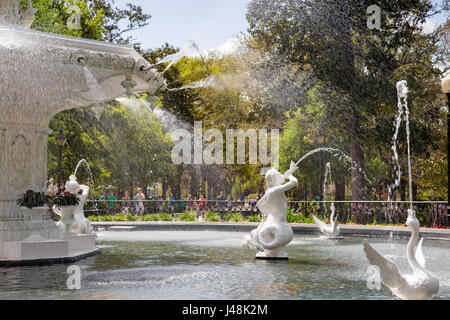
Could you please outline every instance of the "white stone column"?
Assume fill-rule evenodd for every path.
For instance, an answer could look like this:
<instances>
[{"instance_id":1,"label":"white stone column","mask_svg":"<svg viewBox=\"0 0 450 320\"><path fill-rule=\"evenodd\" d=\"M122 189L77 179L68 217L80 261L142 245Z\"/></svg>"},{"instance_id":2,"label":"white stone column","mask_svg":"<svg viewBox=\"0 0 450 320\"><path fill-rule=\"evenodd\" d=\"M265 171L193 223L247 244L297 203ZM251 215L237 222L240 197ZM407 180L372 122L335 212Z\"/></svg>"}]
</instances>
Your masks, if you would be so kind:
<instances>
[{"instance_id":1,"label":"white stone column","mask_svg":"<svg viewBox=\"0 0 450 320\"><path fill-rule=\"evenodd\" d=\"M28 190L43 192L46 190L47 174L47 148L49 129L43 127L28 125L8 125L0 123L0 257L3 257L3 241L17 241L21 237L24 223L20 218L20 210L16 203L18 197Z\"/></svg>"}]
</instances>

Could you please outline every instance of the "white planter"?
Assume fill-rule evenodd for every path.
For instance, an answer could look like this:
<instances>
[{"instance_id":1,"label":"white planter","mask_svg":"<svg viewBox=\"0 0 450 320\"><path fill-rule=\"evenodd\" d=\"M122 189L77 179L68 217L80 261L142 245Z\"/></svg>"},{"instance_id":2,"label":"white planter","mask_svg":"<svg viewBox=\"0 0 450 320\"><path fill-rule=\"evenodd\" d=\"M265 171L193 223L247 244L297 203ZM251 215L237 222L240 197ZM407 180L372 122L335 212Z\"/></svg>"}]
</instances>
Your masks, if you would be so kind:
<instances>
[{"instance_id":1,"label":"white planter","mask_svg":"<svg viewBox=\"0 0 450 320\"><path fill-rule=\"evenodd\" d=\"M78 206L67 206L65 207L61 207L59 208L62 214L61 218L61 222L65 225L65 228L64 235L72 235L75 233L71 231L71 226L75 220L75 211L77 207Z\"/></svg>"},{"instance_id":2,"label":"white planter","mask_svg":"<svg viewBox=\"0 0 450 320\"><path fill-rule=\"evenodd\" d=\"M44 215L48 209L47 207L36 207L31 209L26 207L20 207L21 214L20 212L19 218L23 219L23 225L18 227L20 230L20 234L16 240L24 240L35 241L45 239L44 234L43 236L42 232L44 228L44 223L45 219Z\"/></svg>"}]
</instances>

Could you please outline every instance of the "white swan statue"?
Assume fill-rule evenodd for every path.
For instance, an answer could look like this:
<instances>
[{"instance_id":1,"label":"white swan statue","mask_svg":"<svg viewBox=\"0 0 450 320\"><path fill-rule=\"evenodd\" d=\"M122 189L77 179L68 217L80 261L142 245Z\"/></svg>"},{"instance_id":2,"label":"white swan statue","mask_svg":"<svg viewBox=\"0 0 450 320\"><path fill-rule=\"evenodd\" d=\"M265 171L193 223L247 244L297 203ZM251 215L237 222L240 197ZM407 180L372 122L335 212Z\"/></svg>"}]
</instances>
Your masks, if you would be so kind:
<instances>
[{"instance_id":1,"label":"white swan statue","mask_svg":"<svg viewBox=\"0 0 450 320\"><path fill-rule=\"evenodd\" d=\"M340 231L339 225L337 220L337 216L335 219L335 207L333 202L330 207L331 211L330 222L332 223L328 225L313 215L313 218L316 224L319 228L321 232L329 238L332 239L339 239Z\"/></svg>"},{"instance_id":2,"label":"white swan statue","mask_svg":"<svg viewBox=\"0 0 450 320\"><path fill-rule=\"evenodd\" d=\"M407 250L407 256L408 262L414 274L404 275L400 274L397 265L388 259L379 254L365 239L364 244L364 251L370 263L380 268L380 275L383 282L392 292L395 296L403 300L425 300L429 299L439 292L439 283L438 279L434 277L432 273L425 269L425 260L422 251L422 247L423 237L416 250L417 243L419 236L419 232L420 224L417 218L414 210L410 209L408 212L407 226L411 229L411 237L408 243Z\"/></svg>"}]
</instances>

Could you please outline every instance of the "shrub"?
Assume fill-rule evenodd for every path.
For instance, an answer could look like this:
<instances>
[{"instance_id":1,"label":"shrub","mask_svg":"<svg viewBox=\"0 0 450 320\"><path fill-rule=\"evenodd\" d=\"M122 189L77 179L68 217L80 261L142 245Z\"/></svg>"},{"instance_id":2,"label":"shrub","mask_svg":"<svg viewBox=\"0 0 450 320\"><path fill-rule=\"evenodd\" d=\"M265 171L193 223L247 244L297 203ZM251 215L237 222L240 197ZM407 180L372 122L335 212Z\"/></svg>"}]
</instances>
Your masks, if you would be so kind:
<instances>
[{"instance_id":1,"label":"shrub","mask_svg":"<svg viewBox=\"0 0 450 320\"><path fill-rule=\"evenodd\" d=\"M215 212L211 211L206 214L205 220L209 222L219 222L221 219L221 217L217 214Z\"/></svg>"},{"instance_id":2,"label":"shrub","mask_svg":"<svg viewBox=\"0 0 450 320\"><path fill-rule=\"evenodd\" d=\"M225 220L228 221L236 222L240 222L244 221L242 214L233 212L234 213L229 213L225 216Z\"/></svg>"},{"instance_id":3,"label":"shrub","mask_svg":"<svg viewBox=\"0 0 450 320\"><path fill-rule=\"evenodd\" d=\"M158 221L172 221L174 220L172 216L168 214L164 213L156 215L158 216Z\"/></svg>"},{"instance_id":4,"label":"shrub","mask_svg":"<svg viewBox=\"0 0 450 320\"><path fill-rule=\"evenodd\" d=\"M248 222L261 222L261 221L260 217L256 214L254 215L253 215L249 217L248 217L247 221L248 219Z\"/></svg>"},{"instance_id":5,"label":"shrub","mask_svg":"<svg viewBox=\"0 0 450 320\"><path fill-rule=\"evenodd\" d=\"M155 214L150 214L148 215L147 215L140 217L141 221L159 221L159 216Z\"/></svg>"},{"instance_id":6,"label":"shrub","mask_svg":"<svg viewBox=\"0 0 450 320\"><path fill-rule=\"evenodd\" d=\"M195 221L196 219L196 217L194 213L193 212L185 211L178 217L178 220L183 221Z\"/></svg>"},{"instance_id":7,"label":"shrub","mask_svg":"<svg viewBox=\"0 0 450 320\"><path fill-rule=\"evenodd\" d=\"M286 220L290 223L314 223L314 220L312 216L310 217L306 217L305 215L301 214L296 214L293 209L288 209L287 212L287 216Z\"/></svg>"}]
</instances>

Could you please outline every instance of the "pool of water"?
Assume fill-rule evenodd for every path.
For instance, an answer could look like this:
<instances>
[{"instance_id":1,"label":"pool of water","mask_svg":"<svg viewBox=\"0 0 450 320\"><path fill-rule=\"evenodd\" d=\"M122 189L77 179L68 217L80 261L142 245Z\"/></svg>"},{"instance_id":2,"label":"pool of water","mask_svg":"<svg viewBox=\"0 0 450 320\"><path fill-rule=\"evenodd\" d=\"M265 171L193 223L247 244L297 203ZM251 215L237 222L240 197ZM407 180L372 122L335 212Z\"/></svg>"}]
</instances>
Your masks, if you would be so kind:
<instances>
[{"instance_id":1,"label":"pool of water","mask_svg":"<svg viewBox=\"0 0 450 320\"><path fill-rule=\"evenodd\" d=\"M103 254L74 263L81 268L81 290L67 290L68 265L57 265L41 267L0 268L0 299L210 299L297 299L393 299L389 289L382 285L380 290L368 288L367 282L370 275L368 262L363 252L362 239L358 238L333 241L322 239L318 236L296 236L287 249L290 259L286 261L263 261L254 259L254 253L239 247L242 237L246 234L235 232L206 232L154 231L112 232L98 232L98 244ZM450 244L425 241L423 247L428 269L440 279L440 291L434 299L450 299ZM380 240L370 240L374 247L397 264L401 272L410 273L406 258L406 241Z\"/></svg>"}]
</instances>

